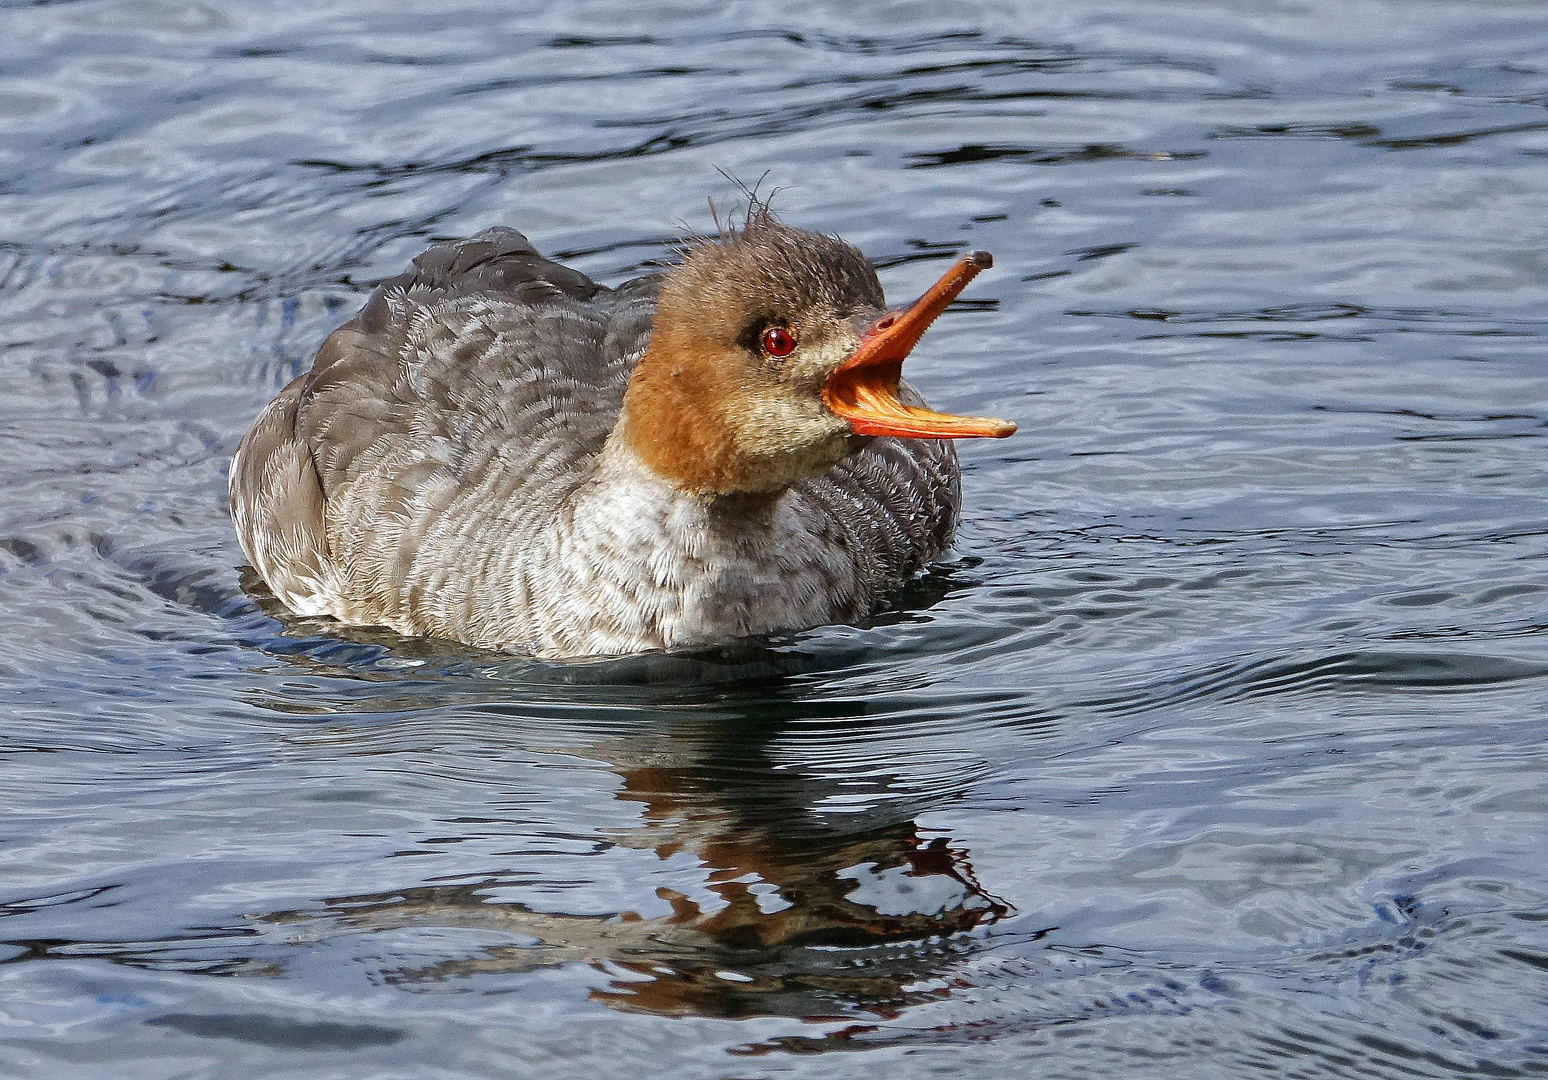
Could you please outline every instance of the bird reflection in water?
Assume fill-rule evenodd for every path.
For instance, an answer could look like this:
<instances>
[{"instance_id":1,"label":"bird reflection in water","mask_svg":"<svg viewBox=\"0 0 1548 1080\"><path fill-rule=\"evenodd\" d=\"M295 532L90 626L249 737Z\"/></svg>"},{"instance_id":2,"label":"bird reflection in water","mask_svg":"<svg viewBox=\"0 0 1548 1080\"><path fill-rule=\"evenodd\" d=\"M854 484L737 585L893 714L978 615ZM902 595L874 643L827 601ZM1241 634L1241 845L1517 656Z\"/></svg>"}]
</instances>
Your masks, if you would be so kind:
<instances>
[{"instance_id":1,"label":"bird reflection in water","mask_svg":"<svg viewBox=\"0 0 1548 1080\"><path fill-rule=\"evenodd\" d=\"M723 906L713 910L685 896L661 894L673 911L662 920L637 920L646 947L614 954L613 965L639 979L618 979L592 996L618 1006L661 1013L732 1014L769 1011L807 1015L824 1012L820 996L886 1015L915 997L905 990L955 954L950 936L1000 919L1010 908L978 885L965 854L944 836L923 837L912 820L895 821L857 832L819 836L808 830L785 831L791 822L778 812L757 823L755 806L740 807L723 816L704 813L706 783L687 770L641 768L626 774L621 797L645 804L646 833L655 832L654 850L662 859L690 849L707 868L706 887ZM698 939L694 949L655 948L661 923ZM786 998L782 1007L770 1008L769 995Z\"/></svg>"},{"instance_id":2,"label":"bird reflection in water","mask_svg":"<svg viewBox=\"0 0 1548 1080\"><path fill-rule=\"evenodd\" d=\"M818 1019L857 1015L890 1017L906 1006L949 993L948 970L977 940L964 932L993 923L1011 910L977 883L966 855L946 837L922 831L902 805L824 818L813 807L839 783L769 760L766 744L663 754L660 735L586 747L585 758L606 757L623 781L616 798L642 805L640 826L608 832L601 838L621 847L649 850L665 862L689 853L702 867L697 898L664 888L655 891L666 913L564 914L509 901L514 885L496 872L483 881L329 899L324 910L291 911L269 917L282 922L330 921L343 931L457 927L521 935L522 944L483 945L473 954L383 972L392 984L425 985L583 962L608 976L590 996L616 1008L660 1014L713 1016L784 1015Z\"/></svg>"}]
</instances>

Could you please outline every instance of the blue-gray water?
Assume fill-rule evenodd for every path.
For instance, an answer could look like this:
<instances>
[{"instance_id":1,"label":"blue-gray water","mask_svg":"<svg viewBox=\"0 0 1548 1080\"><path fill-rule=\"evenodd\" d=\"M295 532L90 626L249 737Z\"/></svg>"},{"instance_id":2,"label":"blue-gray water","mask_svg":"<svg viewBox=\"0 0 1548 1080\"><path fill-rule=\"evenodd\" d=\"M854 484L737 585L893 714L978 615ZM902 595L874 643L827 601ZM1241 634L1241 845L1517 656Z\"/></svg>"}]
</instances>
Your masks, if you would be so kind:
<instances>
[{"instance_id":1,"label":"blue-gray water","mask_svg":"<svg viewBox=\"0 0 1548 1080\"><path fill-rule=\"evenodd\" d=\"M0 941L0 1076L56 1078L873 1077L1527 1077L1548 1074L1548 470L1548 7L1537 3L1091 1L1008 4L422 3L82 0L0 6ZM716 168L764 185L789 223L845 235L877 260L892 298L915 296L960 249L989 248L999 260L927 337L909 369L937 406L1020 420L1014 439L964 446L966 519L955 553L871 623L699 655L556 667L274 618L244 593L223 494L226 460L253 415L366 293L430 241L508 223L602 281L630 277L737 194Z\"/></svg>"}]
</instances>

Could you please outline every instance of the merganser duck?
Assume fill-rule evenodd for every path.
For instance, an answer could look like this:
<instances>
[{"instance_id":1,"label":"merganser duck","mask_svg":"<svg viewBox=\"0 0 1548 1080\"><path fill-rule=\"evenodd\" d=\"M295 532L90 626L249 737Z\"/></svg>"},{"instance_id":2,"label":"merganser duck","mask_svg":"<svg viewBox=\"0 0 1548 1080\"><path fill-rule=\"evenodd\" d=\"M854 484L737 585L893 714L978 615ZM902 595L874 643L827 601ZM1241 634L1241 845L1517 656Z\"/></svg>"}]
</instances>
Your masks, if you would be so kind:
<instances>
[{"instance_id":1,"label":"merganser duck","mask_svg":"<svg viewBox=\"0 0 1548 1080\"><path fill-rule=\"evenodd\" d=\"M281 390L242 440L229 472L231 510L243 551L277 598L293 612L553 659L595 657L704 645L739 637L859 620L947 547L960 501L957 458L948 439L1009 436L1011 421L934 413L900 376L902 362L931 322L992 259L981 251L964 256L915 304L888 312L874 267L857 249L833 237L793 229L756 206L742 228L697 244L670 270L610 289L541 256L521 234L505 227L430 247L324 341L310 370Z\"/></svg>"}]
</instances>

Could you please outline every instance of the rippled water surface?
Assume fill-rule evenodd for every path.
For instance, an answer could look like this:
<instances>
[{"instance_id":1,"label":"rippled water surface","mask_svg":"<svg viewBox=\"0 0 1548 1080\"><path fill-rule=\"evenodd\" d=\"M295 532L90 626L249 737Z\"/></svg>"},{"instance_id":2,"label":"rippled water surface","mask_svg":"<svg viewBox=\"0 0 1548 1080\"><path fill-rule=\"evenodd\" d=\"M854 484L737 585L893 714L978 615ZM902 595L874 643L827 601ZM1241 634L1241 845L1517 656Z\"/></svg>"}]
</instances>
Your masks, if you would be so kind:
<instances>
[{"instance_id":1,"label":"rippled water surface","mask_svg":"<svg viewBox=\"0 0 1548 1080\"><path fill-rule=\"evenodd\" d=\"M73 1078L250 1077L1526 1077L1548 1074L1548 538L1543 437L1548 415L1548 6L1525 3L1201 3L497 5L84 0L0 5L0 676L4 764L0 901L0 1075ZM772 191L787 222L845 235L877 260L891 297L914 296L962 249L988 248L998 260L929 335L909 369L937 406L1019 419L1016 438L964 446L966 520L955 552L869 623L699 654L558 667L278 617L245 593L224 497L226 462L252 416L379 281L433 240L507 223L603 282L635 275L738 195L717 168Z\"/></svg>"}]
</instances>

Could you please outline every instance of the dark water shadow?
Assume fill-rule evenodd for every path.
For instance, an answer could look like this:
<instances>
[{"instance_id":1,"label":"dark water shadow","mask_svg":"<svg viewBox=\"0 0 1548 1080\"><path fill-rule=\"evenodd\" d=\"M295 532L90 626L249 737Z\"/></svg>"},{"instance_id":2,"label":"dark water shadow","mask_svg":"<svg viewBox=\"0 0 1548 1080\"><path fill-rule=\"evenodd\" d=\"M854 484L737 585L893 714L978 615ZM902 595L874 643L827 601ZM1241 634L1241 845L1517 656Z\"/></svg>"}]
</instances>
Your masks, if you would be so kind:
<instances>
[{"instance_id":1,"label":"dark water shadow","mask_svg":"<svg viewBox=\"0 0 1548 1080\"><path fill-rule=\"evenodd\" d=\"M635 882L634 907L596 913L584 882L570 881L561 889L535 890L517 860L442 883L319 898L316 904L265 914L260 922L311 942L368 936L375 979L420 992L477 989L510 975L566 965L585 965L598 973L590 998L626 1011L713 1017L776 1015L816 1019L855 1015L893 1017L904 1007L949 993L939 978L952 964L985 945L980 931L1007 916L1012 908L977 880L968 853L948 836L919 827L918 811L949 798L878 800L861 812L823 813L819 804L845 789L843 776L826 775L809 761L773 753L786 722L755 711L688 722L645 717L602 737L593 729L571 751L617 774L616 795L639 824L592 833L593 856L623 849L652 852L661 863L696 860L692 893ZM394 956L394 935L473 931L478 943L426 958L409 947ZM531 717L512 715L502 728L487 709L486 739L530 738ZM315 732L304 740L310 752L329 752L329 735Z\"/></svg>"},{"instance_id":2,"label":"dark water shadow","mask_svg":"<svg viewBox=\"0 0 1548 1080\"><path fill-rule=\"evenodd\" d=\"M1126 715L1178 708L1199 701L1226 703L1272 696L1318 694L1334 694L1345 697L1354 693L1432 695L1486 690L1548 677L1548 665L1510 657L1464 652L1372 648L1333 651L1299 657L1239 657L1209 663L1162 679L1133 684L1101 698L1079 702L1079 707L1114 715Z\"/></svg>"}]
</instances>

